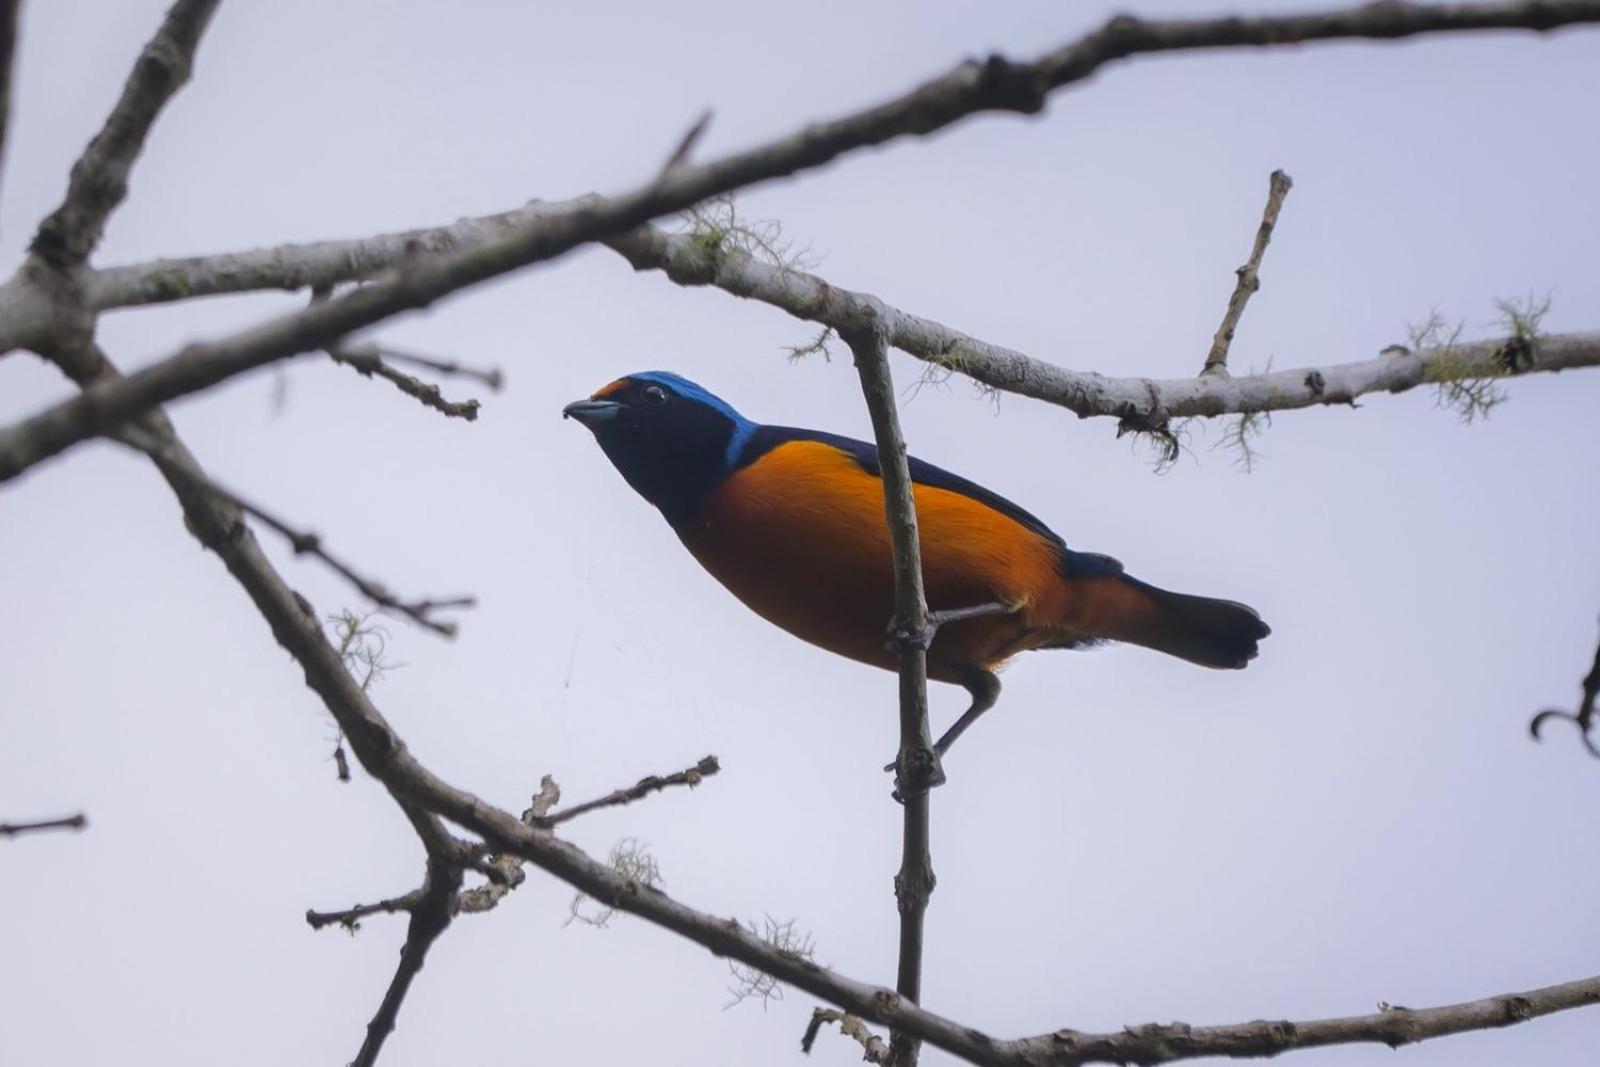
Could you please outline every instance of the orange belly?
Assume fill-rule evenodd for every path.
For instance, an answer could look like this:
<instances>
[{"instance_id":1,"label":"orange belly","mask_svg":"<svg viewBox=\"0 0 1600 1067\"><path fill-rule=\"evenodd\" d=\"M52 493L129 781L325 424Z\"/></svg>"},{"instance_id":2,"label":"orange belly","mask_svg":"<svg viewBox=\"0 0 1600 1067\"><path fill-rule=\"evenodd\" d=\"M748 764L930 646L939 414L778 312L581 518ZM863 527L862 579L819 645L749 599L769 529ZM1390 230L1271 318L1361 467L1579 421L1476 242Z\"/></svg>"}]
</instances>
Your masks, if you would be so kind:
<instances>
[{"instance_id":1,"label":"orange belly","mask_svg":"<svg viewBox=\"0 0 1600 1067\"><path fill-rule=\"evenodd\" d=\"M890 669L896 664L884 645L893 610L891 551L880 480L846 454L826 443L801 440L783 444L734 474L713 493L694 520L678 524L677 533L698 561L736 596L763 617L804 640L849 658ZM1059 569L1060 548L1022 524L969 497L940 487L914 486L920 531L925 585L930 609L945 610L991 603L1010 604L1016 611L949 624L940 630L929 652L929 676L957 682L961 665L993 666L1018 651L1060 641L1066 586Z\"/></svg>"}]
</instances>

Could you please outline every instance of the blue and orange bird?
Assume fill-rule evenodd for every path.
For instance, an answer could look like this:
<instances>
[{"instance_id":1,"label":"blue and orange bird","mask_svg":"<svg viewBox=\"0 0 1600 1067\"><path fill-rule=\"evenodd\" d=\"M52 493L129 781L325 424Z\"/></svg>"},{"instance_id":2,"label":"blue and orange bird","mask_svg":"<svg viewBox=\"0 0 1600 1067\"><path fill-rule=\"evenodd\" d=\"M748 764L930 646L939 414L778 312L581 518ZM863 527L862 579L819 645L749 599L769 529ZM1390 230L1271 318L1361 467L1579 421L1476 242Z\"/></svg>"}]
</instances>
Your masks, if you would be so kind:
<instances>
[{"instance_id":1,"label":"blue and orange bird","mask_svg":"<svg viewBox=\"0 0 1600 1067\"><path fill-rule=\"evenodd\" d=\"M675 374L653 370L620 378L563 411L586 426L630 486L663 514L673 531L704 568L757 614L807 642L857 661L893 670L897 663L885 640L894 605L890 539L875 445L825 432L755 423L704 388ZM1033 514L972 482L912 457L909 465L918 517L926 597L938 629L926 655L929 678L966 687L973 703L934 746L939 756L996 701L1001 686L994 670L1018 652L1036 649L1072 649L1115 640L1142 646L1211 668L1234 669L1246 667L1269 630L1254 610L1240 603L1169 592L1133 578L1110 556L1075 551Z\"/></svg>"}]
</instances>

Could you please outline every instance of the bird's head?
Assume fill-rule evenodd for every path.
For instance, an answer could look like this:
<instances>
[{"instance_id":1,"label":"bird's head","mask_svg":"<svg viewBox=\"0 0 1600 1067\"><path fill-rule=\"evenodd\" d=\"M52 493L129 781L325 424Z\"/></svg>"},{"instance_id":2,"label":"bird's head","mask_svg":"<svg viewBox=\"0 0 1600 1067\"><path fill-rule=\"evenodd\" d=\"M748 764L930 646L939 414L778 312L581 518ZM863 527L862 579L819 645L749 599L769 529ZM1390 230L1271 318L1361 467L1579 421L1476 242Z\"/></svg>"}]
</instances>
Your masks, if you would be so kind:
<instances>
[{"instance_id":1,"label":"bird's head","mask_svg":"<svg viewBox=\"0 0 1600 1067\"><path fill-rule=\"evenodd\" d=\"M687 518L704 496L739 465L740 455L757 426L720 398L695 383L666 371L640 372L615 380L586 399L565 406L563 415L588 426L605 453L631 486L674 522Z\"/></svg>"}]
</instances>

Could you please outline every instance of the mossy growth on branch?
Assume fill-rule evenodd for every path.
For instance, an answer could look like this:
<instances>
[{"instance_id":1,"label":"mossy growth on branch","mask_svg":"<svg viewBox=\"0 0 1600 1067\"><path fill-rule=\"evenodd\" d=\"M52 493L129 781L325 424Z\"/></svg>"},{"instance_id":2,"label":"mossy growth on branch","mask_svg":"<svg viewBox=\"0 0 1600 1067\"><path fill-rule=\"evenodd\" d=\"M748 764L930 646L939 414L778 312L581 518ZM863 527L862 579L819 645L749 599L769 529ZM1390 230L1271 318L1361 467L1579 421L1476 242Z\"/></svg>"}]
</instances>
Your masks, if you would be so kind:
<instances>
[{"instance_id":1,"label":"mossy growth on branch","mask_svg":"<svg viewBox=\"0 0 1600 1067\"><path fill-rule=\"evenodd\" d=\"M623 878L630 893L659 886L663 882L660 869L647 844L636 838L628 837L620 840L612 847L606 863ZM575 921L586 926L605 928L616 913L616 907L595 901L585 893L576 893L569 905L569 917L563 925L569 925Z\"/></svg>"},{"instance_id":2,"label":"mossy growth on branch","mask_svg":"<svg viewBox=\"0 0 1600 1067\"><path fill-rule=\"evenodd\" d=\"M1489 359L1475 358L1460 351L1458 347L1464 324L1449 325L1435 308L1423 321L1409 328L1413 350L1428 351L1426 379L1436 387L1436 406L1456 412L1462 422L1469 425L1486 417L1508 397L1499 380L1524 372L1536 364L1542 339L1541 325L1551 306L1551 297L1538 298L1531 294L1523 298L1503 299L1495 302L1500 315L1495 323L1508 333L1506 343Z\"/></svg>"},{"instance_id":3,"label":"mossy growth on branch","mask_svg":"<svg viewBox=\"0 0 1600 1067\"><path fill-rule=\"evenodd\" d=\"M767 914L760 926L752 922L743 922L745 929L784 956L792 960L814 962L814 945L812 935L797 928L795 918L779 922ZM728 990L732 997L724 1010L750 999L759 999L764 1011L770 1002L783 999L783 987L773 976L746 964L730 960L729 969L734 981Z\"/></svg>"}]
</instances>

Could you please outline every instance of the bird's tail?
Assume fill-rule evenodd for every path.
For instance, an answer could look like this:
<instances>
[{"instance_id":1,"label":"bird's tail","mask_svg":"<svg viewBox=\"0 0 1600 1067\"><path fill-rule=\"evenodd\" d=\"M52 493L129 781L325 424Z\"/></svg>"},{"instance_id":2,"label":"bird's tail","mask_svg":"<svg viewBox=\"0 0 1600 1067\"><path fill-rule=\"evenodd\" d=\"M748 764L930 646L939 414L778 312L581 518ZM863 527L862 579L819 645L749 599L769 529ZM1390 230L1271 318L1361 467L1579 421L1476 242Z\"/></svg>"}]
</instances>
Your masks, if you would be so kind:
<instances>
[{"instance_id":1,"label":"bird's tail","mask_svg":"<svg viewBox=\"0 0 1600 1067\"><path fill-rule=\"evenodd\" d=\"M1140 645L1204 666L1222 669L1241 669L1258 654L1258 642L1271 632L1255 611L1242 603L1166 591L1120 573L1075 581L1075 598L1093 620L1091 631L1098 637Z\"/></svg>"}]
</instances>

